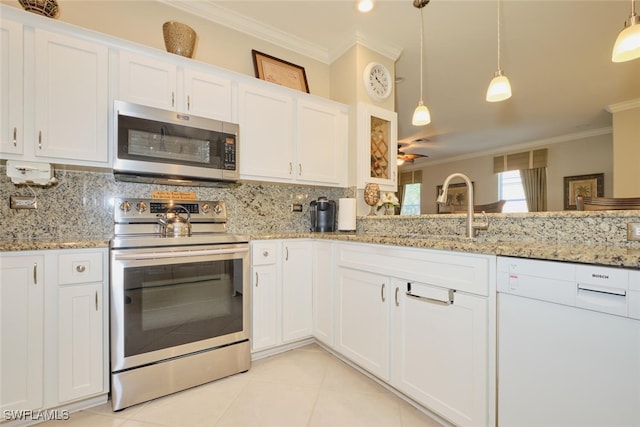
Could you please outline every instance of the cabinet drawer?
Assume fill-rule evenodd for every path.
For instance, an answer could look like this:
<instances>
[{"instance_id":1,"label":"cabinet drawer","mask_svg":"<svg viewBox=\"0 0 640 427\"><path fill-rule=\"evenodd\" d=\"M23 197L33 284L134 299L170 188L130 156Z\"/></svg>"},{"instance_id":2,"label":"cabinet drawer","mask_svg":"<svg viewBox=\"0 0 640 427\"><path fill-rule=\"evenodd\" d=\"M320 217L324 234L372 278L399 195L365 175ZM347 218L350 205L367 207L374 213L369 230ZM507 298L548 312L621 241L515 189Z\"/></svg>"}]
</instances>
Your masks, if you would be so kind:
<instances>
[{"instance_id":1,"label":"cabinet drawer","mask_svg":"<svg viewBox=\"0 0 640 427\"><path fill-rule=\"evenodd\" d=\"M253 242L252 245L252 265L267 265L276 263L277 249L277 244L274 242L261 242L257 243Z\"/></svg>"},{"instance_id":2,"label":"cabinet drawer","mask_svg":"<svg viewBox=\"0 0 640 427\"><path fill-rule=\"evenodd\" d=\"M103 282L103 260L101 252L88 252L84 253L59 254L58 258L58 283L62 285L80 283L99 282Z\"/></svg>"}]
</instances>

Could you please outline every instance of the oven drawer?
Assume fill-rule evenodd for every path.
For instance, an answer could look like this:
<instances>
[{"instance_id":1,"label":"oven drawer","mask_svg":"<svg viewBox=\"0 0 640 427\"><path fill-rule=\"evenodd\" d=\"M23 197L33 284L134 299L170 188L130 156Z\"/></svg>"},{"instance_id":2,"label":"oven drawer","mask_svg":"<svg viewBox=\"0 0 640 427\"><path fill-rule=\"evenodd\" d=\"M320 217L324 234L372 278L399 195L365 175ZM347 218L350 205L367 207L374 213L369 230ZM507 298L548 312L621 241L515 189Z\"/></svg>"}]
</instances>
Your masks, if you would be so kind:
<instances>
[{"instance_id":1,"label":"oven drawer","mask_svg":"<svg viewBox=\"0 0 640 427\"><path fill-rule=\"evenodd\" d=\"M101 252L85 252L79 253L76 252L68 254L62 254L58 256L58 283L62 285L95 282L101 282L103 279L103 258Z\"/></svg>"},{"instance_id":2,"label":"oven drawer","mask_svg":"<svg viewBox=\"0 0 640 427\"><path fill-rule=\"evenodd\" d=\"M277 249L277 242L252 242L252 265L267 265L276 263Z\"/></svg>"}]
</instances>

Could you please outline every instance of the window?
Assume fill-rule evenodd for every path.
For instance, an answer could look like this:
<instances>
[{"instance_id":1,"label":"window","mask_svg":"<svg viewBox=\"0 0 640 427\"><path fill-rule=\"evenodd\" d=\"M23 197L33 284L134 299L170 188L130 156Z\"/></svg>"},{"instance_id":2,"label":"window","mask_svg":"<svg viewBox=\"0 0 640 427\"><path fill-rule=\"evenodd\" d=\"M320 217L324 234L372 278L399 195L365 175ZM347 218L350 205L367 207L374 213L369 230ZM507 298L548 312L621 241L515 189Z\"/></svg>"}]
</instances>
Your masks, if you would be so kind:
<instances>
[{"instance_id":1,"label":"window","mask_svg":"<svg viewBox=\"0 0 640 427\"><path fill-rule=\"evenodd\" d=\"M528 209L520 174L519 170L510 170L512 171L501 172L499 175L499 198L507 201L504 206L502 212L528 212Z\"/></svg>"},{"instance_id":2,"label":"window","mask_svg":"<svg viewBox=\"0 0 640 427\"><path fill-rule=\"evenodd\" d=\"M404 187L401 210L400 215L420 215L420 197L421 183L412 183L410 184L405 184Z\"/></svg>"}]
</instances>

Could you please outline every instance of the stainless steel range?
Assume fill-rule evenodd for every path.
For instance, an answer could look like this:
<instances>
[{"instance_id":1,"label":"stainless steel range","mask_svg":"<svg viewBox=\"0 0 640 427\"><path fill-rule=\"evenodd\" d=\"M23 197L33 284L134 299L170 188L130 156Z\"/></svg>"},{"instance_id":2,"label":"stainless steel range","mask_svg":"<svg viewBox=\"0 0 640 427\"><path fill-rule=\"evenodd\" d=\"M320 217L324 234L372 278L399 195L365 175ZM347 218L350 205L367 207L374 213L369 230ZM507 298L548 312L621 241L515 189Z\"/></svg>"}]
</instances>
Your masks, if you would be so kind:
<instances>
[{"instance_id":1,"label":"stainless steel range","mask_svg":"<svg viewBox=\"0 0 640 427\"><path fill-rule=\"evenodd\" d=\"M115 236L111 243L111 389L113 411L117 410L240 372L250 369L249 270L249 238L226 233L227 212L223 201L206 201L131 199L120 199L115 202Z\"/></svg>"}]
</instances>

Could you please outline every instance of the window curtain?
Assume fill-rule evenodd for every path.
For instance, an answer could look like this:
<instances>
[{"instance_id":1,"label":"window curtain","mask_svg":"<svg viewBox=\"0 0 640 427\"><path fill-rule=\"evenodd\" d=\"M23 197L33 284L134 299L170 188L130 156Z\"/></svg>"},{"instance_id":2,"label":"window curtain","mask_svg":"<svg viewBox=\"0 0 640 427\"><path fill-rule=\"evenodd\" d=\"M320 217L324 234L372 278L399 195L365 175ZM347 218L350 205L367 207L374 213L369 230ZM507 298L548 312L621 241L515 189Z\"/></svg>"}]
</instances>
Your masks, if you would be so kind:
<instances>
[{"instance_id":1,"label":"window curtain","mask_svg":"<svg viewBox=\"0 0 640 427\"><path fill-rule=\"evenodd\" d=\"M406 184L422 183L422 170L416 170L414 171L403 172L399 174L398 193L398 199L401 207L402 206L404 193Z\"/></svg>"},{"instance_id":2,"label":"window curtain","mask_svg":"<svg viewBox=\"0 0 640 427\"><path fill-rule=\"evenodd\" d=\"M542 168L524 169L519 170L523 186L525 196L529 212L543 212L547 210L547 202L546 167L540 167Z\"/></svg>"},{"instance_id":3,"label":"window curtain","mask_svg":"<svg viewBox=\"0 0 640 427\"><path fill-rule=\"evenodd\" d=\"M498 173L508 171L519 170L526 200L529 212L542 212L547 210L547 195L546 170L548 155L548 148L540 149L517 153L508 154L494 157L494 173Z\"/></svg>"}]
</instances>

